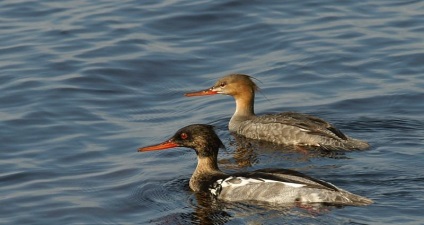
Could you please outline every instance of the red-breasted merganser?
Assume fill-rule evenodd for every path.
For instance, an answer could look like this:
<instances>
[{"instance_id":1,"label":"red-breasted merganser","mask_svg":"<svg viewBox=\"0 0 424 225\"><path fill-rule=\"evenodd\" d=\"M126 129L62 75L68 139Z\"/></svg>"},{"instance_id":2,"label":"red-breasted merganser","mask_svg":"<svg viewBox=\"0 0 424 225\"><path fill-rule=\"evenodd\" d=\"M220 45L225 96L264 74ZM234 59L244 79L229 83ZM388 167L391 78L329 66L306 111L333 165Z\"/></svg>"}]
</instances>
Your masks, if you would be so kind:
<instances>
[{"instance_id":1,"label":"red-breasted merganser","mask_svg":"<svg viewBox=\"0 0 424 225\"><path fill-rule=\"evenodd\" d=\"M162 143L141 148L138 151L142 152L166 149L176 147L186 147L194 149L197 155L198 163L189 183L190 188L195 192L208 193L217 198L226 201L255 201L273 204L314 203L320 203L334 205L341 205L362 206L374 203L370 199L353 194L324 181L310 177L306 175L296 171L285 169L263 169L250 172L243 172L232 174L223 173L218 167L217 162L218 148L225 147L214 131L212 125L194 124L185 127L177 131L173 137Z\"/></svg>"},{"instance_id":2,"label":"red-breasted merganser","mask_svg":"<svg viewBox=\"0 0 424 225\"><path fill-rule=\"evenodd\" d=\"M300 146L308 146L317 147L328 150L363 150L369 148L369 144L363 141L349 137L331 124L317 117L309 115L293 112L286 112L278 114L272 114L256 116L254 112L254 101L255 93L258 89L257 85L251 80L250 76L242 74L230 74L219 79L211 88L196 92L186 93L185 97L221 94L233 96L236 102L236 110L229 123L229 130L245 137L257 140L261 140L280 144Z\"/></svg>"}]
</instances>

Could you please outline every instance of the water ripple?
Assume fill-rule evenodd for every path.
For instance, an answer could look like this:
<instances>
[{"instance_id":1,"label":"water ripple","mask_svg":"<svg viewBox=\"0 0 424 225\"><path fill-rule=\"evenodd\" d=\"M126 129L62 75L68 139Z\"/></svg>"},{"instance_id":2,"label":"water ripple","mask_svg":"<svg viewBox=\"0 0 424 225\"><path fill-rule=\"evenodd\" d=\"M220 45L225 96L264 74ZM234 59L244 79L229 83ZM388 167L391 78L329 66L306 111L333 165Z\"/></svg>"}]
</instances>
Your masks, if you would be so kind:
<instances>
[{"instance_id":1,"label":"water ripple","mask_svg":"<svg viewBox=\"0 0 424 225\"><path fill-rule=\"evenodd\" d=\"M234 0L222 2L205 0L197 1L176 0L142 1L43 1L0 1L0 89L2 94L0 98L0 198L2 222L9 224L117 224L152 223L237 224L241 223L336 224L415 224L421 221L420 205L423 181L422 166L424 137L422 120L424 89L423 20L422 1L329 1L325 2L305 1L253 1L248 3ZM163 141L180 128L193 123L213 124L227 148L219 154L221 168L229 172L270 167L285 167L299 170L375 200L376 204L366 208L331 209L327 212L315 215L301 209L274 210L242 204L220 204L198 196L188 189L188 180L196 165L194 151L183 149L137 154L137 148ZM252 149L240 148L228 131L227 124L235 109L234 100L228 96L213 96L201 98L184 98L183 93L210 87L218 77L232 72L247 73L257 78L262 92L257 95L255 108L258 114L288 111L298 111L319 116L333 123L349 135L370 141L372 147L370 151L350 153L338 156L308 156L263 146Z\"/></svg>"}]
</instances>

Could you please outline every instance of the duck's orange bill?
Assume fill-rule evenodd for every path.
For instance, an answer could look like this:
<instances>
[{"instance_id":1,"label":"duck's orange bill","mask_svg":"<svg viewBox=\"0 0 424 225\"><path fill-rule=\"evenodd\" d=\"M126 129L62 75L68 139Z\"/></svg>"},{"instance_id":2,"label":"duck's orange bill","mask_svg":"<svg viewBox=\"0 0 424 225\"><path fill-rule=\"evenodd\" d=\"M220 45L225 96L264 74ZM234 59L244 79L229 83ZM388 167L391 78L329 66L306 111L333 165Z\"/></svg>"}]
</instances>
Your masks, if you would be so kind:
<instances>
[{"instance_id":1,"label":"duck's orange bill","mask_svg":"<svg viewBox=\"0 0 424 225\"><path fill-rule=\"evenodd\" d=\"M218 92L216 91L214 91L210 89L208 89L204 90L195 92L186 93L185 96L188 97L197 96L212 95L218 94Z\"/></svg>"},{"instance_id":2,"label":"duck's orange bill","mask_svg":"<svg viewBox=\"0 0 424 225\"><path fill-rule=\"evenodd\" d=\"M168 141L155 145L148 146L144 147L138 149L138 152L153 151L166 149L171 148L177 147L179 146L175 143L169 140Z\"/></svg>"}]
</instances>

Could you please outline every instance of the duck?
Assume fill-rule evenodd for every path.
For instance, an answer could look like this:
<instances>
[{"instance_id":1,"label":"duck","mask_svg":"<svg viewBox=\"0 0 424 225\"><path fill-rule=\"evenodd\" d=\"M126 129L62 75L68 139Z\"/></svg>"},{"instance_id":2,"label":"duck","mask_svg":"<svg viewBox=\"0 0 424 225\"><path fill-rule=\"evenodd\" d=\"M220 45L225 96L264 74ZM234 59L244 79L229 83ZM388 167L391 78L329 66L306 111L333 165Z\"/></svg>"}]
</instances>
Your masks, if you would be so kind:
<instances>
[{"instance_id":1,"label":"duck","mask_svg":"<svg viewBox=\"0 0 424 225\"><path fill-rule=\"evenodd\" d=\"M207 194L216 199L231 202L256 202L274 205L301 204L319 204L341 206L364 206L374 203L371 199L354 194L337 187L330 183L309 176L297 171L288 169L277 169L271 168L252 171L237 172L232 174L228 174L221 171L218 166L218 155L219 149L225 147L211 125L201 124L193 124L182 128L175 133L171 138L161 143L144 147L138 149L139 152L147 152L179 147L186 147L194 150L197 156L197 165L190 179L189 184L190 189L197 193Z\"/></svg>"},{"instance_id":2,"label":"duck","mask_svg":"<svg viewBox=\"0 0 424 225\"><path fill-rule=\"evenodd\" d=\"M286 112L275 114L269 114L257 116L254 111L254 102L255 94L259 89L257 85L252 80L251 76L243 74L231 74L221 78L210 88L204 90L186 93L186 97L213 95L220 94L232 96L235 100L236 104L236 109L229 122L228 127L230 132L237 134L250 139L269 142L280 145L284 145L311 147L326 150L367 150L370 146L367 142L350 137L330 123L320 118L306 114L294 112Z\"/></svg>"}]
</instances>

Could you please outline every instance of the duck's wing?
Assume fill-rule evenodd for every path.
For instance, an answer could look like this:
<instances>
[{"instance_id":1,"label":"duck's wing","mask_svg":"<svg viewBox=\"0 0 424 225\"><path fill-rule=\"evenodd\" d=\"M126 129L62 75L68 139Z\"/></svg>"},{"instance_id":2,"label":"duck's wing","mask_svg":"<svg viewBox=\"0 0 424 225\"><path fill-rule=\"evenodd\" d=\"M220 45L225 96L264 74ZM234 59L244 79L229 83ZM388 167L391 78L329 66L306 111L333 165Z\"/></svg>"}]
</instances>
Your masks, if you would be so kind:
<instances>
[{"instance_id":1,"label":"duck's wing","mask_svg":"<svg viewBox=\"0 0 424 225\"><path fill-rule=\"evenodd\" d=\"M319 179L314 178L300 172L292 170L286 169L278 169L266 168L268 169L263 169L257 170L253 172L253 176L258 175L256 176L268 177L273 180L286 182L290 182L296 184L303 185L306 187L311 187L321 189L325 189L335 191L339 191L339 188L338 188L332 184Z\"/></svg>"},{"instance_id":2,"label":"duck's wing","mask_svg":"<svg viewBox=\"0 0 424 225\"><path fill-rule=\"evenodd\" d=\"M273 204L313 203L322 203L338 205L354 205L358 206L371 204L373 201L367 198L353 194L324 181L310 177L306 175L296 171L284 169L262 169L251 172L246 172L233 174L215 181L209 190L214 196L220 199L231 201L254 201L265 202Z\"/></svg>"},{"instance_id":3,"label":"duck's wing","mask_svg":"<svg viewBox=\"0 0 424 225\"><path fill-rule=\"evenodd\" d=\"M251 120L255 123L261 123L265 124L276 123L299 128L302 131L309 134L324 136L335 139L343 140L347 140L349 138L344 134L337 128L330 123L320 118L313 116L305 114L293 112L286 112L278 114L271 114L257 117Z\"/></svg>"},{"instance_id":4,"label":"duck's wing","mask_svg":"<svg viewBox=\"0 0 424 225\"><path fill-rule=\"evenodd\" d=\"M293 170L285 169L262 169L257 171L235 173L230 175L215 177L211 183L209 183L209 191L214 195L219 195L219 194L223 188L231 189L238 188L248 187L252 185L256 186L260 186L267 187L274 185L280 185L289 187L294 188L309 188L326 190L333 191L340 191L337 187L327 182L317 179L311 177L299 172Z\"/></svg>"}]
</instances>

